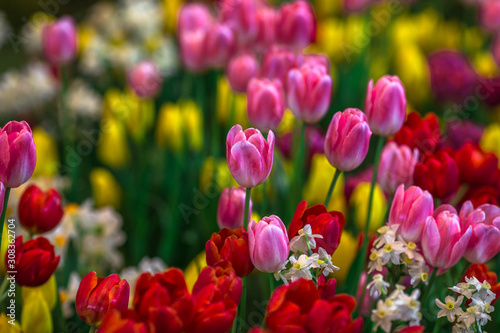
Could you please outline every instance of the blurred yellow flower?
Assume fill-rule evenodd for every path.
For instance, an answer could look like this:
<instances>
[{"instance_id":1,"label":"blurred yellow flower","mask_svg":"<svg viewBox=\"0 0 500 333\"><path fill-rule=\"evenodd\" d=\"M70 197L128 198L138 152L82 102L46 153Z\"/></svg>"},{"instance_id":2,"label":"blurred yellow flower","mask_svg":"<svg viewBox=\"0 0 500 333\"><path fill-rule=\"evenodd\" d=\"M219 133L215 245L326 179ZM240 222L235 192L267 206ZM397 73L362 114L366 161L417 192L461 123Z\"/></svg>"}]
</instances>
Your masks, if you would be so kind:
<instances>
[{"instance_id":1,"label":"blurred yellow flower","mask_svg":"<svg viewBox=\"0 0 500 333\"><path fill-rule=\"evenodd\" d=\"M25 303L31 298L37 296L33 294L40 292L42 296L50 311L53 310L56 304L57 291L57 287L56 280L53 274L48 281L42 285L38 287L32 287L34 288L26 287L22 287L21 290L23 303Z\"/></svg>"},{"instance_id":2,"label":"blurred yellow flower","mask_svg":"<svg viewBox=\"0 0 500 333\"><path fill-rule=\"evenodd\" d=\"M3 223L3 230L1 242L0 254L0 258L5 258L7 249L9 244L8 237L8 230L7 223ZM4 260L0 260L0 276L4 276L6 272Z\"/></svg>"},{"instance_id":3,"label":"blurred yellow flower","mask_svg":"<svg viewBox=\"0 0 500 333\"><path fill-rule=\"evenodd\" d=\"M5 333L21 333L21 327L17 321L14 321L14 324L9 323L10 320L11 322L11 318L6 316L6 314L2 312L1 314L0 312L0 332Z\"/></svg>"},{"instance_id":4,"label":"blurred yellow flower","mask_svg":"<svg viewBox=\"0 0 500 333\"><path fill-rule=\"evenodd\" d=\"M78 45L77 49L80 54L87 48L95 37L96 33L95 29L91 26L87 24L82 24L78 26L77 37L77 41Z\"/></svg>"},{"instance_id":5,"label":"blurred yellow flower","mask_svg":"<svg viewBox=\"0 0 500 333\"><path fill-rule=\"evenodd\" d=\"M289 109L286 109L282 120L275 132L276 135L283 135L293 130L295 122L295 118Z\"/></svg>"},{"instance_id":6,"label":"blurred yellow flower","mask_svg":"<svg viewBox=\"0 0 500 333\"><path fill-rule=\"evenodd\" d=\"M35 290L30 293L30 297L23 299L23 306L21 314L21 326L23 332L38 333L49 333L53 332L53 327L51 311L45 299L41 290Z\"/></svg>"},{"instance_id":7,"label":"blurred yellow flower","mask_svg":"<svg viewBox=\"0 0 500 333\"><path fill-rule=\"evenodd\" d=\"M185 280L189 291L190 293L198 277L201 270L202 269L207 266L206 259L206 255L205 251L202 251L190 262L184 271Z\"/></svg>"},{"instance_id":8,"label":"blurred yellow flower","mask_svg":"<svg viewBox=\"0 0 500 333\"><path fill-rule=\"evenodd\" d=\"M97 155L100 161L113 168L120 168L126 165L130 159L130 153L127 140L127 135L124 127L122 123L113 117L105 117L101 122L100 128L102 132L101 141L98 145L97 150Z\"/></svg>"},{"instance_id":9,"label":"blurred yellow flower","mask_svg":"<svg viewBox=\"0 0 500 333\"><path fill-rule=\"evenodd\" d=\"M59 160L56 142L51 136L40 127L36 127L33 131L33 136L35 144L37 148L37 161L35 169L32 177L41 177L39 176L52 177L58 173Z\"/></svg>"},{"instance_id":10,"label":"blurred yellow flower","mask_svg":"<svg viewBox=\"0 0 500 333\"><path fill-rule=\"evenodd\" d=\"M395 60L395 71L403 83L406 89L408 98L413 105L421 105L427 101L430 91L429 78L430 76L426 57L417 45L412 43L408 43L402 44L396 49Z\"/></svg>"},{"instance_id":11,"label":"blurred yellow flower","mask_svg":"<svg viewBox=\"0 0 500 333\"><path fill-rule=\"evenodd\" d=\"M485 40L485 36L484 32L481 28L477 27L470 27L464 30L464 39L463 37L464 48L467 52L472 53L478 52L482 47L484 44Z\"/></svg>"},{"instance_id":12,"label":"blurred yellow flower","mask_svg":"<svg viewBox=\"0 0 500 333\"><path fill-rule=\"evenodd\" d=\"M183 124L190 148L194 151L201 151L203 144L203 134L202 113L200 109L197 104L193 101L184 101L180 102L181 106L181 112L183 119Z\"/></svg>"},{"instance_id":13,"label":"blurred yellow flower","mask_svg":"<svg viewBox=\"0 0 500 333\"><path fill-rule=\"evenodd\" d=\"M478 74L484 77L492 77L496 75L498 71L498 67L490 51L484 51L482 52L476 53L472 61L473 66Z\"/></svg>"},{"instance_id":14,"label":"blurred yellow flower","mask_svg":"<svg viewBox=\"0 0 500 333\"><path fill-rule=\"evenodd\" d=\"M90 174L90 181L95 204L98 209L100 207L111 206L119 210L122 198L122 191L120 186L110 171L104 168L94 168Z\"/></svg>"},{"instance_id":15,"label":"blurred yellow flower","mask_svg":"<svg viewBox=\"0 0 500 333\"><path fill-rule=\"evenodd\" d=\"M315 0L313 1L314 5L315 13L316 14L318 18L329 16L340 13L342 11L343 7L343 1L341 0Z\"/></svg>"},{"instance_id":16,"label":"blurred yellow flower","mask_svg":"<svg viewBox=\"0 0 500 333\"><path fill-rule=\"evenodd\" d=\"M218 190L221 191L227 187L234 186L239 186L234 179L231 174L228 168L226 159L220 159L216 161L211 155L205 160L203 164L200 172L199 185L200 189L205 189L210 188L211 185L215 180Z\"/></svg>"},{"instance_id":17,"label":"blurred yellow flower","mask_svg":"<svg viewBox=\"0 0 500 333\"><path fill-rule=\"evenodd\" d=\"M233 92L226 77L222 76L217 83L216 108L216 114L218 122L222 125L228 125L232 127L235 124L239 124L244 128L248 126L248 121L246 111L246 94L238 94ZM235 114L231 114L232 111Z\"/></svg>"},{"instance_id":18,"label":"blurred yellow flower","mask_svg":"<svg viewBox=\"0 0 500 333\"><path fill-rule=\"evenodd\" d=\"M327 18L329 19L324 19L317 22L316 42L318 48L318 52L322 52L327 54L335 62L340 62L343 57L342 53L343 41L344 26L342 21L338 19L334 18ZM338 41L334 43L331 41Z\"/></svg>"},{"instance_id":19,"label":"blurred yellow flower","mask_svg":"<svg viewBox=\"0 0 500 333\"><path fill-rule=\"evenodd\" d=\"M487 126L480 141L480 145L483 150L487 152L491 152L495 154L499 159L499 168L500 166L500 124L492 124Z\"/></svg>"},{"instance_id":20,"label":"blurred yellow flower","mask_svg":"<svg viewBox=\"0 0 500 333\"><path fill-rule=\"evenodd\" d=\"M368 205L368 200L371 184L366 182L361 182L354 190L350 198L349 205L353 212L353 218L359 230L364 231L366 221ZM374 190L370 221L370 231L374 232L383 224L387 205L387 201L383 192L379 185L377 184Z\"/></svg>"},{"instance_id":21,"label":"blurred yellow flower","mask_svg":"<svg viewBox=\"0 0 500 333\"><path fill-rule=\"evenodd\" d=\"M346 278L350 268L356 256L358 248L358 241L351 233L347 231L343 231L341 237L339 245L337 249L332 256L332 263L341 269L334 272L333 276L334 276L338 283L343 283Z\"/></svg>"},{"instance_id":22,"label":"blurred yellow flower","mask_svg":"<svg viewBox=\"0 0 500 333\"><path fill-rule=\"evenodd\" d=\"M178 13L184 1L182 0L163 0L164 16L166 29L168 32L175 33L177 29L177 23Z\"/></svg>"}]
</instances>

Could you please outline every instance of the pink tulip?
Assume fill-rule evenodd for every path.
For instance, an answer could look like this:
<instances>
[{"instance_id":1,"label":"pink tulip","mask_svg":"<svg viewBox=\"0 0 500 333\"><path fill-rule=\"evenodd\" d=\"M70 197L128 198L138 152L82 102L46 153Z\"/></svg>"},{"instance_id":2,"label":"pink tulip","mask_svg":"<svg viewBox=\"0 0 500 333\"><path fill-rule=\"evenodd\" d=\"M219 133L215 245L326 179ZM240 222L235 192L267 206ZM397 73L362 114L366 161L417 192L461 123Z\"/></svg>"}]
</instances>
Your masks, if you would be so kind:
<instances>
[{"instance_id":1,"label":"pink tulip","mask_svg":"<svg viewBox=\"0 0 500 333\"><path fill-rule=\"evenodd\" d=\"M422 235L422 231L428 217L433 215L434 204L433 203L433 198L429 192L423 190L416 186L412 186L405 191L405 185L401 184L397 189L392 203L389 215L389 225L399 225L398 232L406 241L411 241L416 243L420 242Z\"/></svg>"},{"instance_id":2,"label":"pink tulip","mask_svg":"<svg viewBox=\"0 0 500 333\"><path fill-rule=\"evenodd\" d=\"M382 188L387 192L391 194L395 192L399 185L403 184L406 187L413 185L413 175L416 163L418 162L419 152L416 148L412 150L406 145L398 146L395 142L391 141L387 143L382 152L378 172L377 179Z\"/></svg>"},{"instance_id":3,"label":"pink tulip","mask_svg":"<svg viewBox=\"0 0 500 333\"><path fill-rule=\"evenodd\" d=\"M6 188L17 188L28 180L32 175L34 171L36 163L36 147L33 138L31 129L27 122L23 121L19 122L15 121L9 121L0 131L0 164L0 180Z\"/></svg>"},{"instance_id":4,"label":"pink tulip","mask_svg":"<svg viewBox=\"0 0 500 333\"><path fill-rule=\"evenodd\" d=\"M160 72L158 68L153 62L149 61L143 61L138 64L129 72L128 79L129 84L132 89L136 95L142 98L148 98L152 97L156 95L160 89L162 82L162 78Z\"/></svg>"},{"instance_id":5,"label":"pink tulip","mask_svg":"<svg viewBox=\"0 0 500 333\"><path fill-rule=\"evenodd\" d=\"M225 64L229 59L236 49L236 41L234 33L232 29L225 25L219 23L215 23L211 28L207 34L204 45L206 54L205 55L208 65L216 67L219 67Z\"/></svg>"},{"instance_id":6,"label":"pink tulip","mask_svg":"<svg viewBox=\"0 0 500 333\"><path fill-rule=\"evenodd\" d=\"M275 80L253 78L249 83L247 93L247 107L248 119L252 125L262 130L275 130L281 122L285 111L284 93L281 81L274 79Z\"/></svg>"},{"instance_id":7,"label":"pink tulip","mask_svg":"<svg viewBox=\"0 0 500 333\"><path fill-rule=\"evenodd\" d=\"M247 129L243 131L241 125L234 125L229 132L227 136L226 145L227 164L232 175L238 184L244 187L249 188L262 184L268 177L272 169L274 150L275 138L274 133L270 130L266 141L259 130L252 128Z\"/></svg>"},{"instance_id":8,"label":"pink tulip","mask_svg":"<svg viewBox=\"0 0 500 333\"><path fill-rule=\"evenodd\" d=\"M326 71L325 67L321 65L306 63L298 69L293 69L288 72L287 91L287 102L290 109L297 119L310 123L314 123L320 120L326 113L330 104L332 85L332 80Z\"/></svg>"},{"instance_id":9,"label":"pink tulip","mask_svg":"<svg viewBox=\"0 0 500 333\"><path fill-rule=\"evenodd\" d=\"M276 39L277 21L278 15L275 9L267 6L263 6L258 9L256 14L257 24L257 33L254 45L260 51L266 50L272 46L275 43Z\"/></svg>"},{"instance_id":10,"label":"pink tulip","mask_svg":"<svg viewBox=\"0 0 500 333\"><path fill-rule=\"evenodd\" d=\"M447 210L442 210L436 217L430 216L426 219L422 234L422 246L424 257L429 264L440 269L448 269L455 266L464 254L472 234L472 228L470 225L465 231L461 227L459 217L454 213Z\"/></svg>"},{"instance_id":11,"label":"pink tulip","mask_svg":"<svg viewBox=\"0 0 500 333\"><path fill-rule=\"evenodd\" d=\"M217 214L217 221L220 229L227 228L232 230L244 225L244 215L246 192L244 188L238 187L239 188L229 187L223 190L219 198ZM249 211L249 220L252 212L252 202L250 198Z\"/></svg>"},{"instance_id":12,"label":"pink tulip","mask_svg":"<svg viewBox=\"0 0 500 333\"><path fill-rule=\"evenodd\" d=\"M306 47L314 41L316 32L316 23L312 6L306 1L299 0L291 3L284 4L280 9L277 28L277 32L279 41L296 49L300 49Z\"/></svg>"},{"instance_id":13,"label":"pink tulip","mask_svg":"<svg viewBox=\"0 0 500 333\"><path fill-rule=\"evenodd\" d=\"M256 14L258 7L258 1L254 0L223 0L221 6L221 13L222 21L227 24L236 31L238 39L241 43L245 43L255 38L257 31L257 21Z\"/></svg>"},{"instance_id":14,"label":"pink tulip","mask_svg":"<svg viewBox=\"0 0 500 333\"><path fill-rule=\"evenodd\" d=\"M496 0L482 0L479 5L479 16L481 25L487 30L491 32L496 32L500 31L500 1Z\"/></svg>"},{"instance_id":15,"label":"pink tulip","mask_svg":"<svg viewBox=\"0 0 500 333\"><path fill-rule=\"evenodd\" d=\"M265 217L257 223L253 219L250 223L248 229L250 258L255 267L262 272L274 273L281 269L288 259L289 251L287 232L285 226L279 217L274 215L267 217Z\"/></svg>"},{"instance_id":16,"label":"pink tulip","mask_svg":"<svg viewBox=\"0 0 500 333\"><path fill-rule=\"evenodd\" d=\"M322 54L318 54L312 53L311 54L307 54L302 57L301 62L302 60L301 65L307 64L315 66L323 66L327 74L330 72L330 63L329 59L326 55Z\"/></svg>"},{"instance_id":17,"label":"pink tulip","mask_svg":"<svg viewBox=\"0 0 500 333\"><path fill-rule=\"evenodd\" d=\"M342 112L337 112L333 117L330 123L326 136L324 148L326 157L333 166L338 169L344 171L349 171L355 169L362 163L366 156L368 150L370 137L372 133L366 121L366 117L359 109L349 108Z\"/></svg>"},{"instance_id":18,"label":"pink tulip","mask_svg":"<svg viewBox=\"0 0 500 333\"><path fill-rule=\"evenodd\" d=\"M207 31L212 25L214 20L211 14L210 10L206 5L199 3L191 2L183 5L179 12L178 19L178 30L179 34L201 30Z\"/></svg>"},{"instance_id":19,"label":"pink tulip","mask_svg":"<svg viewBox=\"0 0 500 333\"><path fill-rule=\"evenodd\" d=\"M297 66L298 62L297 56L292 52L288 49L284 48L273 47L264 57L262 63L262 76L272 79L280 79L285 87L286 84L289 70Z\"/></svg>"},{"instance_id":20,"label":"pink tulip","mask_svg":"<svg viewBox=\"0 0 500 333\"><path fill-rule=\"evenodd\" d=\"M77 50L77 33L74 20L68 16L64 16L48 26L44 27L42 34L42 44L44 53L47 60L52 64L57 66L66 64L70 62L75 58Z\"/></svg>"},{"instance_id":21,"label":"pink tulip","mask_svg":"<svg viewBox=\"0 0 500 333\"><path fill-rule=\"evenodd\" d=\"M398 132L404 123L406 116L406 103L405 90L402 83L397 76L386 76L382 77L373 87L373 80L369 81L365 107L365 112L367 116L370 127L373 132L382 136L389 136Z\"/></svg>"},{"instance_id":22,"label":"pink tulip","mask_svg":"<svg viewBox=\"0 0 500 333\"><path fill-rule=\"evenodd\" d=\"M228 80L233 90L237 92L244 93L247 91L248 84L251 79L257 75L259 66L258 62L254 56L248 53L243 53L239 55L232 58L229 63L226 72Z\"/></svg>"}]
</instances>

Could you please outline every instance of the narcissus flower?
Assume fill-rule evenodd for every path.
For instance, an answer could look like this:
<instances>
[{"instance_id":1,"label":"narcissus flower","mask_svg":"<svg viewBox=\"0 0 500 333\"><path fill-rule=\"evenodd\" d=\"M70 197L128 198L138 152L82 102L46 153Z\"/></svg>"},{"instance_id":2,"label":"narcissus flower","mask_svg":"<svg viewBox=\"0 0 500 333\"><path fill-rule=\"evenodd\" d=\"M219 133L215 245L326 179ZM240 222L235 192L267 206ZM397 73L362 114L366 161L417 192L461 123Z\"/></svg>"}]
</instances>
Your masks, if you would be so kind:
<instances>
[{"instance_id":1,"label":"narcissus flower","mask_svg":"<svg viewBox=\"0 0 500 333\"><path fill-rule=\"evenodd\" d=\"M44 192L35 185L30 185L24 192L20 200L18 208L18 213L19 221L23 227L33 234L39 234L47 232L55 228L59 223L64 213L62 207L61 197L55 189L50 189L46 192Z\"/></svg>"},{"instance_id":2,"label":"narcissus flower","mask_svg":"<svg viewBox=\"0 0 500 333\"><path fill-rule=\"evenodd\" d=\"M487 281L491 287L491 291L497 296L491 301L491 305L494 305L497 299L500 292L500 283L497 283L497 274L494 272L489 270L487 264L473 264L469 266L466 272L462 278L461 282L466 282L465 278L468 277L468 278L475 277L482 283L485 281Z\"/></svg>"}]
</instances>

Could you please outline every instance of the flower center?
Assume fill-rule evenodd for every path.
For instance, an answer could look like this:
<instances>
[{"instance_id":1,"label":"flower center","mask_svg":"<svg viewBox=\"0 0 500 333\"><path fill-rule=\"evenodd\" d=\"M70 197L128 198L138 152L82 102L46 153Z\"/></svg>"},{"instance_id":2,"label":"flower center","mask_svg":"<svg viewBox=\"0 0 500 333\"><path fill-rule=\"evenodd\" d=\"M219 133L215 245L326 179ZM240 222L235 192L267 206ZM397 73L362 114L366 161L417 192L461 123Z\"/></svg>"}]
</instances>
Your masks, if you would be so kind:
<instances>
[{"instance_id":1,"label":"flower center","mask_svg":"<svg viewBox=\"0 0 500 333\"><path fill-rule=\"evenodd\" d=\"M423 273L420 274L420 277L423 282L427 281L428 279L428 273L423 272Z\"/></svg>"},{"instance_id":2,"label":"flower center","mask_svg":"<svg viewBox=\"0 0 500 333\"><path fill-rule=\"evenodd\" d=\"M452 302L447 302L446 305L446 309L450 310L454 309L454 303Z\"/></svg>"},{"instance_id":3,"label":"flower center","mask_svg":"<svg viewBox=\"0 0 500 333\"><path fill-rule=\"evenodd\" d=\"M302 266L301 266L300 262L297 262L293 264L293 269L296 270L301 270Z\"/></svg>"},{"instance_id":4,"label":"flower center","mask_svg":"<svg viewBox=\"0 0 500 333\"><path fill-rule=\"evenodd\" d=\"M388 244L390 243L386 244L385 244L383 248L384 252L388 253L392 252L393 248L392 249L392 244Z\"/></svg>"},{"instance_id":5,"label":"flower center","mask_svg":"<svg viewBox=\"0 0 500 333\"><path fill-rule=\"evenodd\" d=\"M408 249L413 250L416 248L416 244L415 243L410 241L407 245Z\"/></svg>"},{"instance_id":6,"label":"flower center","mask_svg":"<svg viewBox=\"0 0 500 333\"><path fill-rule=\"evenodd\" d=\"M381 318L385 318L386 316L386 312L384 310L380 310L378 313L378 317Z\"/></svg>"},{"instance_id":7,"label":"flower center","mask_svg":"<svg viewBox=\"0 0 500 333\"><path fill-rule=\"evenodd\" d=\"M411 301L410 299L409 306L410 308L414 310L418 308L418 302L416 300L412 299Z\"/></svg>"},{"instance_id":8,"label":"flower center","mask_svg":"<svg viewBox=\"0 0 500 333\"><path fill-rule=\"evenodd\" d=\"M377 253L376 252L372 252L370 255L369 259L372 261L375 261L378 257Z\"/></svg>"}]
</instances>

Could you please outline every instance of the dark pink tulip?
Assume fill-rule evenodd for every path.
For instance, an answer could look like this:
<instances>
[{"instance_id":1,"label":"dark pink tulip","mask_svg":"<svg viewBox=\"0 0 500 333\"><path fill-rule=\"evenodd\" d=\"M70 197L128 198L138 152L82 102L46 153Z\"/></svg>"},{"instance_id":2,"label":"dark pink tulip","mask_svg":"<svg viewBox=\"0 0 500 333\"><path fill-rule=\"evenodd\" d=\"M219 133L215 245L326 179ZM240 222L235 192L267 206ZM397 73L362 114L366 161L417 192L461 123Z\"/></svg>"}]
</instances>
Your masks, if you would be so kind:
<instances>
[{"instance_id":1,"label":"dark pink tulip","mask_svg":"<svg viewBox=\"0 0 500 333\"><path fill-rule=\"evenodd\" d=\"M379 164L377 179L382 188L388 193L393 194L401 183L407 187L413 184L413 175L416 163L418 162L419 152L416 148L412 150L406 145L399 146L394 142L390 141L385 146L382 152Z\"/></svg>"},{"instance_id":2,"label":"dark pink tulip","mask_svg":"<svg viewBox=\"0 0 500 333\"><path fill-rule=\"evenodd\" d=\"M254 78L250 80L247 91L247 112L250 123L254 126L262 130L275 130L281 122L285 111L284 91L281 83L278 79L270 80L265 78L261 79Z\"/></svg>"},{"instance_id":3,"label":"dark pink tulip","mask_svg":"<svg viewBox=\"0 0 500 333\"><path fill-rule=\"evenodd\" d=\"M281 269L288 259L289 251L289 242L286 228L280 218L276 215L272 215L263 219L257 223L253 219L249 224L248 229L249 249L251 261L257 269L263 272L274 273Z\"/></svg>"},{"instance_id":4,"label":"dark pink tulip","mask_svg":"<svg viewBox=\"0 0 500 333\"><path fill-rule=\"evenodd\" d=\"M326 73L330 73L330 62L327 56L323 54L316 54L313 53L309 54L303 55L301 65L307 64L317 66L323 66L325 69Z\"/></svg>"},{"instance_id":5,"label":"dark pink tulip","mask_svg":"<svg viewBox=\"0 0 500 333\"><path fill-rule=\"evenodd\" d=\"M283 84L286 85L289 70L297 66L298 62L297 56L292 52L285 48L273 47L264 57L262 63L262 70L261 72L262 76L272 79L276 78L282 81Z\"/></svg>"},{"instance_id":6,"label":"dark pink tulip","mask_svg":"<svg viewBox=\"0 0 500 333\"><path fill-rule=\"evenodd\" d=\"M306 63L298 69L296 68L288 71L287 92L287 103L294 116L298 119L308 123L315 123L322 119L328 110L331 98L332 84L332 80L323 65Z\"/></svg>"},{"instance_id":7,"label":"dark pink tulip","mask_svg":"<svg viewBox=\"0 0 500 333\"><path fill-rule=\"evenodd\" d=\"M32 176L36 163L36 147L33 138L31 129L27 122L23 121L19 122L15 121L9 121L0 131L0 161L0 180L5 187L14 188L18 187L24 183Z\"/></svg>"},{"instance_id":8,"label":"dark pink tulip","mask_svg":"<svg viewBox=\"0 0 500 333\"><path fill-rule=\"evenodd\" d=\"M178 19L178 33L181 34L187 32L202 30L207 31L212 25L214 20L210 12L210 9L206 5L199 3L193 3L187 3L183 5L179 12Z\"/></svg>"},{"instance_id":9,"label":"dark pink tulip","mask_svg":"<svg viewBox=\"0 0 500 333\"><path fill-rule=\"evenodd\" d=\"M484 0L479 3L479 16L481 25L487 30L491 32L496 32L500 31L500 1L496 0Z\"/></svg>"},{"instance_id":10,"label":"dark pink tulip","mask_svg":"<svg viewBox=\"0 0 500 333\"><path fill-rule=\"evenodd\" d=\"M255 57L251 54L247 53L243 53L232 58L228 64L226 72L228 80L233 90L237 92L246 93L249 81L253 78L258 75L259 64Z\"/></svg>"},{"instance_id":11,"label":"dark pink tulip","mask_svg":"<svg viewBox=\"0 0 500 333\"><path fill-rule=\"evenodd\" d=\"M246 192L244 188L238 187L239 188L229 187L223 190L219 198L217 214L217 221L220 229L227 228L232 230L244 225L244 216ZM250 198L249 211L249 219L252 211L252 202Z\"/></svg>"},{"instance_id":12,"label":"dark pink tulip","mask_svg":"<svg viewBox=\"0 0 500 333\"><path fill-rule=\"evenodd\" d=\"M278 15L275 9L271 7L267 6L263 6L258 9L256 14L257 22L257 33L255 41L255 46L259 51L263 51L268 49L276 42L276 38L277 22Z\"/></svg>"},{"instance_id":13,"label":"dark pink tulip","mask_svg":"<svg viewBox=\"0 0 500 333\"><path fill-rule=\"evenodd\" d=\"M434 204L433 203L433 198L428 191L424 191L416 186L411 186L405 191L405 187L402 183L397 189L392 203L389 215L389 225L399 225L398 232L406 241L412 241L416 243L420 242L422 235L422 231L428 217L433 215Z\"/></svg>"},{"instance_id":14,"label":"dark pink tulip","mask_svg":"<svg viewBox=\"0 0 500 333\"><path fill-rule=\"evenodd\" d=\"M257 31L257 17L256 15L258 7L260 1L252 0L222 0L221 7L221 13L222 21L227 24L236 31L238 39L242 44L255 38Z\"/></svg>"},{"instance_id":15,"label":"dark pink tulip","mask_svg":"<svg viewBox=\"0 0 500 333\"><path fill-rule=\"evenodd\" d=\"M291 3L284 4L280 9L279 14L277 29L278 40L282 43L296 49L300 49L306 47L314 41L316 32L316 23L312 6L306 1L299 0Z\"/></svg>"},{"instance_id":16,"label":"dark pink tulip","mask_svg":"<svg viewBox=\"0 0 500 333\"><path fill-rule=\"evenodd\" d=\"M67 64L75 58L77 50L77 34L75 22L70 16L65 16L44 28L42 34L42 44L44 53L47 60L52 64L56 66Z\"/></svg>"},{"instance_id":17,"label":"dark pink tulip","mask_svg":"<svg viewBox=\"0 0 500 333\"><path fill-rule=\"evenodd\" d=\"M406 117L406 100L404 87L400 80L397 76L389 76L387 75L378 80L374 87L373 80L369 81L365 106L365 111L370 127L373 132L382 136L388 136L393 135L399 131L403 125Z\"/></svg>"},{"instance_id":18,"label":"dark pink tulip","mask_svg":"<svg viewBox=\"0 0 500 333\"><path fill-rule=\"evenodd\" d=\"M461 228L459 218L455 213L448 210L442 210L435 217L429 216L426 221L423 229L421 242L424 256L427 262L434 267L444 269L448 269L456 265L464 254L472 234L472 227L470 226L465 230Z\"/></svg>"},{"instance_id":19,"label":"dark pink tulip","mask_svg":"<svg viewBox=\"0 0 500 333\"><path fill-rule=\"evenodd\" d=\"M244 187L249 188L262 184L268 177L272 169L274 150L275 138L274 133L270 130L266 141L259 130L252 128L247 129L243 131L241 125L234 125L229 132L226 141L226 153L228 167L232 175L238 184Z\"/></svg>"},{"instance_id":20,"label":"dark pink tulip","mask_svg":"<svg viewBox=\"0 0 500 333\"><path fill-rule=\"evenodd\" d=\"M236 42L235 35L232 29L226 25L218 23L214 23L211 28L207 34L205 41L205 49L207 61L208 65L216 67L222 66L228 61L230 57L234 52L236 48Z\"/></svg>"},{"instance_id":21,"label":"dark pink tulip","mask_svg":"<svg viewBox=\"0 0 500 333\"><path fill-rule=\"evenodd\" d=\"M162 82L162 78L159 69L153 62L149 61L143 61L133 67L128 76L129 85L138 97L147 98L155 96L158 92L161 86Z\"/></svg>"},{"instance_id":22,"label":"dark pink tulip","mask_svg":"<svg viewBox=\"0 0 500 333\"><path fill-rule=\"evenodd\" d=\"M372 133L366 120L366 116L359 109L349 108L342 112L337 112L333 117L330 123L326 136L324 150L325 148L325 154L330 163L336 168L343 171L349 171L355 169L362 163L366 156L368 150L370 138Z\"/></svg>"}]
</instances>

